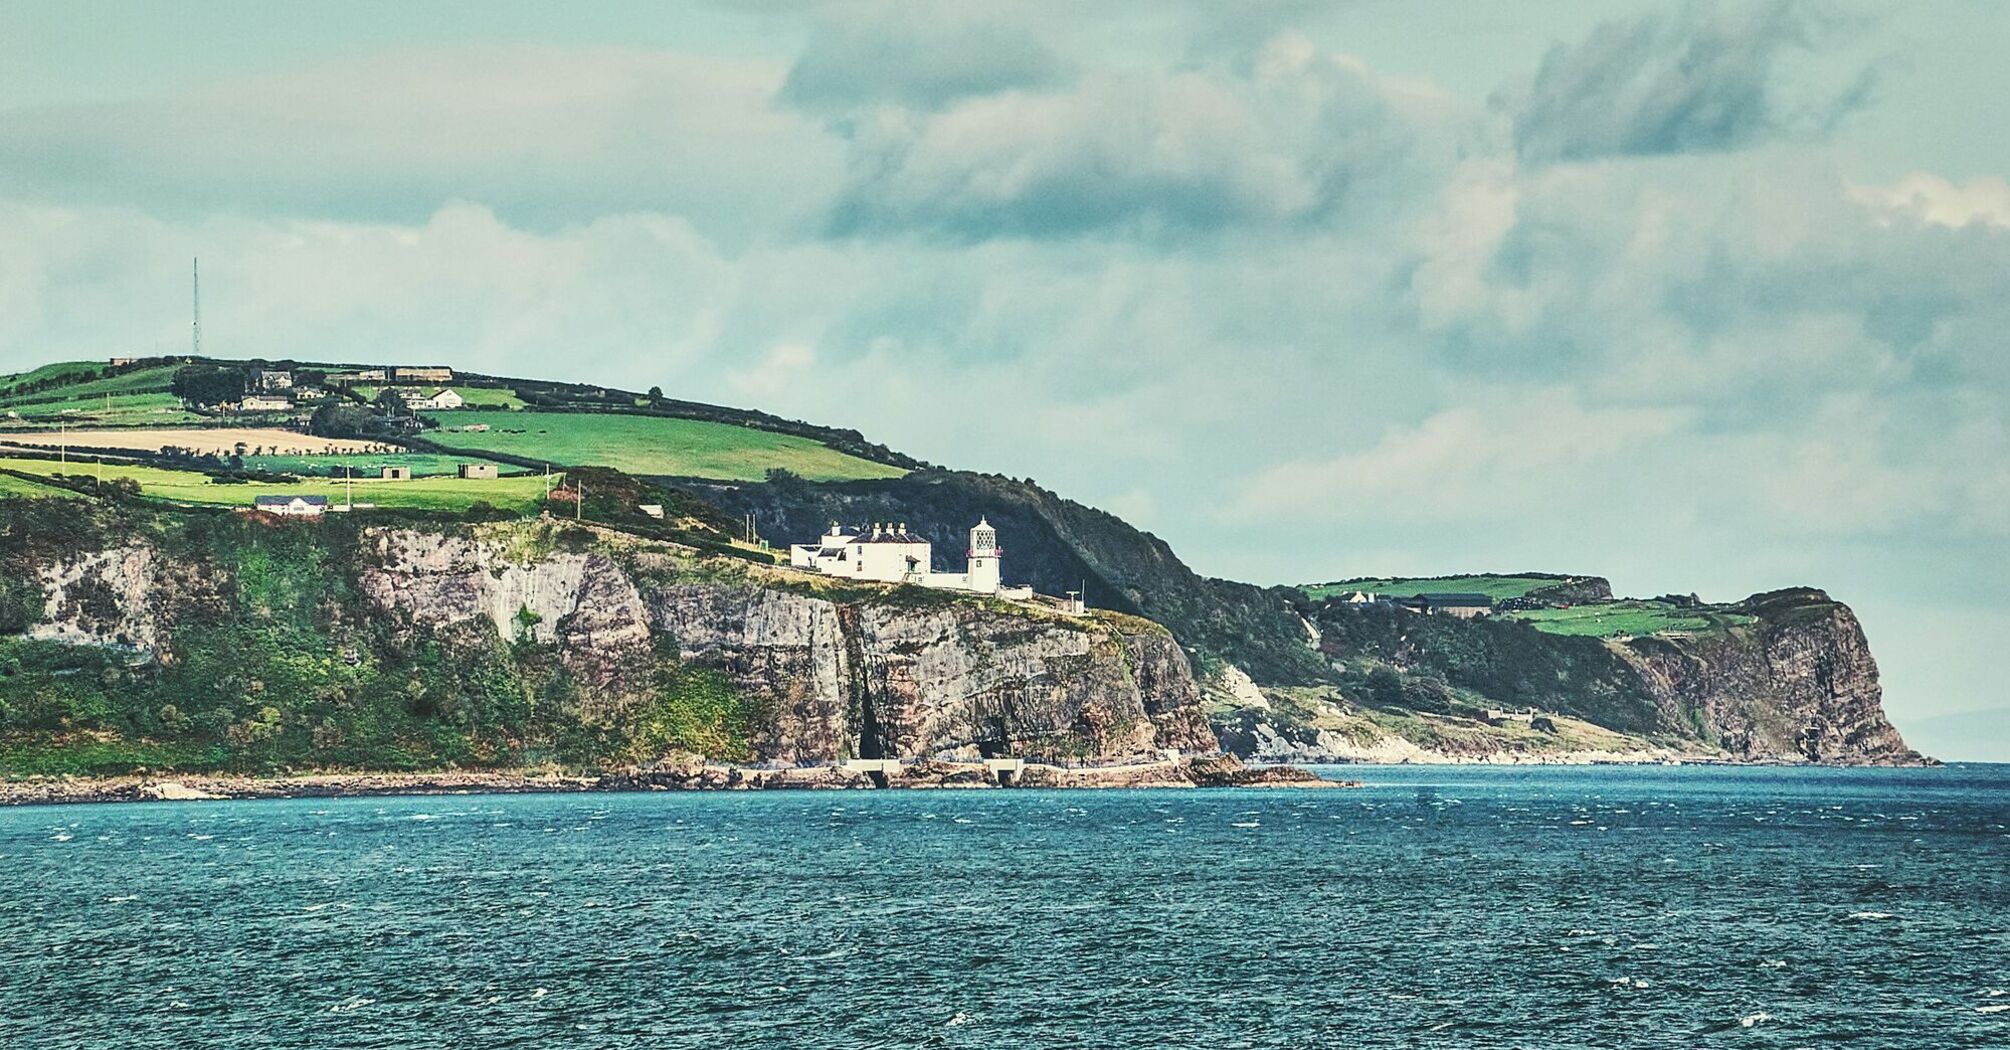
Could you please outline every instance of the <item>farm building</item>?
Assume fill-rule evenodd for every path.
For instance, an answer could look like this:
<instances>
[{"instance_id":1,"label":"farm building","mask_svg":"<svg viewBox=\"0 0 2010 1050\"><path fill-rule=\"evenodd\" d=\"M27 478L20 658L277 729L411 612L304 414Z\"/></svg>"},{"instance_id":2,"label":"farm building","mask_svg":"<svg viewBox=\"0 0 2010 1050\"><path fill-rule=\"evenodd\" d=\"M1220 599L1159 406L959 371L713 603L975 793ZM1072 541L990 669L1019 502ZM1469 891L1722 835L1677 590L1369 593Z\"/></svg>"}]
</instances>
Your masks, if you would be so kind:
<instances>
[{"instance_id":1,"label":"farm building","mask_svg":"<svg viewBox=\"0 0 2010 1050\"><path fill-rule=\"evenodd\" d=\"M246 412L260 412L291 411L294 403L289 398L268 396L260 394L248 394L239 401L239 410Z\"/></svg>"},{"instance_id":2,"label":"farm building","mask_svg":"<svg viewBox=\"0 0 2010 1050\"><path fill-rule=\"evenodd\" d=\"M815 543L791 546L791 566L855 580L915 584L928 587L1030 598L1030 587L1002 587L1000 573L1002 553L995 529L983 518L970 532L965 573L937 573L932 569L932 543L908 531L905 523L876 523L869 529L850 534L834 521L828 532Z\"/></svg>"},{"instance_id":3,"label":"farm building","mask_svg":"<svg viewBox=\"0 0 2010 1050\"><path fill-rule=\"evenodd\" d=\"M250 370L248 377L248 384L253 389L264 392L291 390L294 385L294 377L290 371L270 369L255 368Z\"/></svg>"},{"instance_id":4,"label":"farm building","mask_svg":"<svg viewBox=\"0 0 2010 1050\"><path fill-rule=\"evenodd\" d=\"M399 481L411 480L412 475L410 467L402 466L383 466L380 471L380 480Z\"/></svg>"},{"instance_id":5,"label":"farm building","mask_svg":"<svg viewBox=\"0 0 2010 1050\"><path fill-rule=\"evenodd\" d=\"M414 391L401 392L401 396L408 408L415 411L426 410L448 410L463 407L465 400L452 389L443 389L427 395Z\"/></svg>"},{"instance_id":6,"label":"farm building","mask_svg":"<svg viewBox=\"0 0 2010 1050\"><path fill-rule=\"evenodd\" d=\"M1490 615L1493 611L1493 601L1484 594L1463 593L1431 594L1420 596L1425 605L1425 612L1447 615L1463 619L1469 619Z\"/></svg>"},{"instance_id":7,"label":"farm building","mask_svg":"<svg viewBox=\"0 0 2010 1050\"><path fill-rule=\"evenodd\" d=\"M327 497L318 495L260 495L255 498L254 507L257 512L279 516L319 517L327 512L329 503Z\"/></svg>"},{"instance_id":8,"label":"farm building","mask_svg":"<svg viewBox=\"0 0 2010 1050\"><path fill-rule=\"evenodd\" d=\"M496 465L488 463L461 463L457 469L458 477L464 479L495 479L498 475L498 469Z\"/></svg>"},{"instance_id":9,"label":"farm building","mask_svg":"<svg viewBox=\"0 0 2010 1050\"><path fill-rule=\"evenodd\" d=\"M443 383L452 381L455 375L449 367L399 367L392 369L392 378L397 381L406 382L422 382Z\"/></svg>"}]
</instances>

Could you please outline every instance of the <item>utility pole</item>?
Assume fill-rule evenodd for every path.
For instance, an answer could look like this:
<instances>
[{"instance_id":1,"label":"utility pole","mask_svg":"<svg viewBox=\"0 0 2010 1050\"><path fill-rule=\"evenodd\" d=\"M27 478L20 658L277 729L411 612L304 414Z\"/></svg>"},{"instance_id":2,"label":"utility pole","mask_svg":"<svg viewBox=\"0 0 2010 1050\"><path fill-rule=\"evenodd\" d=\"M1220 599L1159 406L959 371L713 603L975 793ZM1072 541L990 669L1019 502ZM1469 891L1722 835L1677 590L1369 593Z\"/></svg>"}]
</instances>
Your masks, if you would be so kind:
<instances>
[{"instance_id":1,"label":"utility pole","mask_svg":"<svg viewBox=\"0 0 2010 1050\"><path fill-rule=\"evenodd\" d=\"M575 479L576 508L575 520L581 520L583 516L584 487L582 481Z\"/></svg>"}]
</instances>

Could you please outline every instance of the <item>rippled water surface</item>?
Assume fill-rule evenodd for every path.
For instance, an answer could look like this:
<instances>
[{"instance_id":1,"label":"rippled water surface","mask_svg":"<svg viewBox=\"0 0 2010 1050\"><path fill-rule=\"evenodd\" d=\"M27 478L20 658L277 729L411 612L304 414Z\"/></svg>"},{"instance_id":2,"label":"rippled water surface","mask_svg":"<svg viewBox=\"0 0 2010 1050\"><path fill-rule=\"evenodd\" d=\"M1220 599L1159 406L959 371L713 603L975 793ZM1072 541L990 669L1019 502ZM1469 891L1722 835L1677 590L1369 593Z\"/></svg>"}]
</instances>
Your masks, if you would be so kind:
<instances>
[{"instance_id":1,"label":"rippled water surface","mask_svg":"<svg viewBox=\"0 0 2010 1050\"><path fill-rule=\"evenodd\" d=\"M509 796L55 807L0 810L0 1047L1196 1046L1511 1047L2010 1047L2010 766L1915 771L1350 769L1372 786L1354 791L801 793Z\"/></svg>"}]
</instances>

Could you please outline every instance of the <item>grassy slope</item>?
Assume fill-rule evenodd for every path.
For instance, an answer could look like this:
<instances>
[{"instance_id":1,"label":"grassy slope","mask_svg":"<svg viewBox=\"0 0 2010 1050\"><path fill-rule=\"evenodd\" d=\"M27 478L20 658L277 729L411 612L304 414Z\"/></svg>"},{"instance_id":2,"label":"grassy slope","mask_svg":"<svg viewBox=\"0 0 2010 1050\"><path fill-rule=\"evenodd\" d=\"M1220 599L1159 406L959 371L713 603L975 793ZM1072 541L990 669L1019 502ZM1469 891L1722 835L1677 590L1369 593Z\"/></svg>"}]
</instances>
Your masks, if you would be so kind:
<instances>
[{"instance_id":1,"label":"grassy slope","mask_svg":"<svg viewBox=\"0 0 2010 1050\"><path fill-rule=\"evenodd\" d=\"M202 421L205 417L182 408L179 399L168 392L112 395L108 403L105 397L70 397L59 401L26 403L7 409L20 418L6 420L11 424L26 424L46 429L64 421L72 426L99 425L122 426L159 425L176 425Z\"/></svg>"},{"instance_id":2,"label":"grassy slope","mask_svg":"<svg viewBox=\"0 0 2010 1050\"><path fill-rule=\"evenodd\" d=\"M220 484L199 472L120 464L71 463L66 466L50 460L0 458L0 466L42 476L63 473L76 476L131 479L139 483L142 495L175 502L217 506L250 506L262 494L320 494L339 504L344 499L345 483L338 479L308 479L293 483ZM541 476L527 476L465 481L456 477L434 477L392 482L358 478L353 488L355 502L387 507L459 511L481 501L500 508L533 514L541 504L545 482Z\"/></svg>"},{"instance_id":3,"label":"grassy slope","mask_svg":"<svg viewBox=\"0 0 2010 1050\"><path fill-rule=\"evenodd\" d=\"M281 455L247 456L242 458L244 470L302 474L339 474L345 467L354 470L358 477L376 474L383 466L402 466L411 469L415 477L456 474L460 464L481 461L478 457L421 452L313 455ZM499 471L506 474L522 472L522 468L497 463Z\"/></svg>"},{"instance_id":4,"label":"grassy slope","mask_svg":"<svg viewBox=\"0 0 2010 1050\"><path fill-rule=\"evenodd\" d=\"M8 474L0 474L0 496L15 496L31 498L77 498L75 494L59 488L43 485Z\"/></svg>"},{"instance_id":5,"label":"grassy slope","mask_svg":"<svg viewBox=\"0 0 2010 1050\"><path fill-rule=\"evenodd\" d=\"M1495 600L1520 597L1539 589L1554 586L1563 581L1554 577L1474 575L1413 578L1360 578L1299 587L1309 598L1319 600L1356 591L1363 591L1401 597L1428 594L1461 593L1482 594Z\"/></svg>"},{"instance_id":6,"label":"grassy slope","mask_svg":"<svg viewBox=\"0 0 2010 1050\"><path fill-rule=\"evenodd\" d=\"M1578 605L1565 609L1526 610L1500 614L1507 618L1522 621L1548 634L1609 638L1648 635L1660 633L1693 633L1719 630L1728 626L1752 622L1753 617L1702 608L1686 608L1662 601L1625 599L1618 601Z\"/></svg>"},{"instance_id":7,"label":"grassy slope","mask_svg":"<svg viewBox=\"0 0 2010 1050\"><path fill-rule=\"evenodd\" d=\"M805 438L710 422L651 416L461 410L428 414L447 428L487 423L492 429L481 433L431 431L425 436L440 446L477 452L490 451L572 465L608 466L634 475L703 477L724 480L760 480L771 469L785 469L811 481L894 477L906 472L841 453Z\"/></svg>"},{"instance_id":8,"label":"grassy slope","mask_svg":"<svg viewBox=\"0 0 2010 1050\"><path fill-rule=\"evenodd\" d=\"M176 370L174 366L158 366L139 369L105 378L71 383L55 389L4 397L0 397L0 405L13 404L20 401L38 401L59 397L77 399L96 397L100 399L107 393L116 394L163 392L168 390ZM0 381L0 390L20 383L79 373L84 369L97 367L89 363L73 362L48 366Z\"/></svg>"}]
</instances>

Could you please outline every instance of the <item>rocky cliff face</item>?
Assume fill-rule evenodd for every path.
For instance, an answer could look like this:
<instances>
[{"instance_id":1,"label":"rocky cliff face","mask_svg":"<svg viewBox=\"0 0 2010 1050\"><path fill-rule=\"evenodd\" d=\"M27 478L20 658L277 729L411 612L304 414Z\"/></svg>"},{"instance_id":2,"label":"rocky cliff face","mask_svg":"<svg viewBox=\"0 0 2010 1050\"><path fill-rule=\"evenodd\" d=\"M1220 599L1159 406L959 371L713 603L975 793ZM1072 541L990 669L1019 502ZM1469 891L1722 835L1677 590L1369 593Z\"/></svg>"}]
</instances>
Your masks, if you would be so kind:
<instances>
[{"instance_id":1,"label":"rocky cliff face","mask_svg":"<svg viewBox=\"0 0 2010 1050\"><path fill-rule=\"evenodd\" d=\"M486 538L378 529L368 533L359 586L384 613L411 630L483 621L502 635L552 643L566 667L599 691L618 694L648 687L651 655L660 645L682 661L722 672L761 713L752 726L754 758L788 762L819 762L845 757L916 757L939 754L1100 757L1141 754L1158 748L1209 749L1214 745L1183 653L1163 628L1128 616L1075 618L996 601L876 586L835 586L787 572L716 564L607 533L599 537L606 550L512 552L521 530L503 529Z\"/></svg>"},{"instance_id":2,"label":"rocky cliff face","mask_svg":"<svg viewBox=\"0 0 2010 1050\"><path fill-rule=\"evenodd\" d=\"M1686 718L1711 742L1739 757L1849 763L1918 760L1883 714L1878 670L1859 622L1847 606L1814 589L1792 589L1757 595L1729 608L1754 620L1749 626L1704 636L1636 639L1625 647L1647 686L1674 724Z\"/></svg>"},{"instance_id":3,"label":"rocky cliff face","mask_svg":"<svg viewBox=\"0 0 2010 1050\"><path fill-rule=\"evenodd\" d=\"M1585 759L1715 757L1754 761L1853 763L1921 762L1883 715L1877 669L1858 621L1846 606L1813 589L1765 593L1717 610L1725 628L1611 640L1546 634L1520 623L1427 616L1386 608L1325 605L1314 612L1319 651L1334 670L1334 684L1314 690L1272 691L1278 702L1253 703L1225 685L1215 688L1214 722L1226 749L1245 756L1277 760L1370 760L1517 759L1572 754ZM1541 717L1501 718L1499 711L1530 709Z\"/></svg>"}]
</instances>

